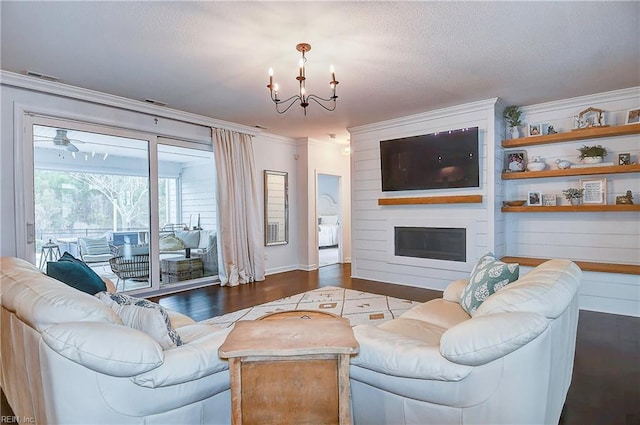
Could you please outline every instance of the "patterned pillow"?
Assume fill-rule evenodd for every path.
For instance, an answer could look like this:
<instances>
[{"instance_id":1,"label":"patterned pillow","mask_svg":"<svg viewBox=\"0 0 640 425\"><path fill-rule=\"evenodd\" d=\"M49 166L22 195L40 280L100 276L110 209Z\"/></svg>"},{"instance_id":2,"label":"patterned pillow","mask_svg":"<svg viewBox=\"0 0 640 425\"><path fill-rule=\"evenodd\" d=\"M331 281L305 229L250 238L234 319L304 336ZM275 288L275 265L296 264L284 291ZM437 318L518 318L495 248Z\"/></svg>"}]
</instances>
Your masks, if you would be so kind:
<instances>
[{"instance_id":1,"label":"patterned pillow","mask_svg":"<svg viewBox=\"0 0 640 425\"><path fill-rule=\"evenodd\" d=\"M478 260L471 273L468 284L463 291L461 296L460 303L463 309L472 316L484 300L510 283L518 279L519 275L519 263L508 264L497 260L492 253L487 253Z\"/></svg>"},{"instance_id":2,"label":"patterned pillow","mask_svg":"<svg viewBox=\"0 0 640 425\"><path fill-rule=\"evenodd\" d=\"M168 349L179 346L183 344L178 334L171 325L168 315L163 307L148 300L129 296L121 293L111 294L105 292L101 292L96 295L100 300L113 309L125 325L143 332L153 338L164 349Z\"/></svg>"}]
</instances>

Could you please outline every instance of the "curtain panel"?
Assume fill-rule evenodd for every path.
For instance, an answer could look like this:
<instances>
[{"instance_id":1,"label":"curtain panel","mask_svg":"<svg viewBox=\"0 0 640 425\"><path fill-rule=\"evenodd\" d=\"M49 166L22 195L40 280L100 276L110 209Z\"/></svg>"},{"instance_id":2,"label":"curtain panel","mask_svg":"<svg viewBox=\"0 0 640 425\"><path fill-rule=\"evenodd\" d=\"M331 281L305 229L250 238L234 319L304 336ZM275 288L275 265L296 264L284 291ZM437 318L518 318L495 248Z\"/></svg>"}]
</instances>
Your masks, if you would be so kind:
<instances>
[{"instance_id":1,"label":"curtain panel","mask_svg":"<svg viewBox=\"0 0 640 425\"><path fill-rule=\"evenodd\" d=\"M260 212L260 196L254 159L252 136L224 129L214 129L214 151L216 159L218 203L218 228L221 264L219 275L222 285L234 286L251 282L264 280L265 274L263 234Z\"/></svg>"}]
</instances>

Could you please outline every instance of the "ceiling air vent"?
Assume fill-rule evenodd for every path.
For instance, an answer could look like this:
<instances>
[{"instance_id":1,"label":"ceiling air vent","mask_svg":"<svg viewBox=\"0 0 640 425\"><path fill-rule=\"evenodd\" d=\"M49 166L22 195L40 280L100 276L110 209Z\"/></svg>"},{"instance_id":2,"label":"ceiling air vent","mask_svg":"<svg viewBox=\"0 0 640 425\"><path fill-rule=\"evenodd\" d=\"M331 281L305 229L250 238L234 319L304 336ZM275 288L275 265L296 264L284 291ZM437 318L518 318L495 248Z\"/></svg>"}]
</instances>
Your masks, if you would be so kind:
<instances>
[{"instance_id":1,"label":"ceiling air vent","mask_svg":"<svg viewBox=\"0 0 640 425\"><path fill-rule=\"evenodd\" d=\"M166 107L167 105L167 103L147 98L148 99L144 99L145 102L150 103L157 106Z\"/></svg>"},{"instance_id":2,"label":"ceiling air vent","mask_svg":"<svg viewBox=\"0 0 640 425\"><path fill-rule=\"evenodd\" d=\"M24 75L33 77L49 81L56 82L60 82L60 79L56 77L44 74L31 71L27 70L26 69L23 73Z\"/></svg>"}]
</instances>

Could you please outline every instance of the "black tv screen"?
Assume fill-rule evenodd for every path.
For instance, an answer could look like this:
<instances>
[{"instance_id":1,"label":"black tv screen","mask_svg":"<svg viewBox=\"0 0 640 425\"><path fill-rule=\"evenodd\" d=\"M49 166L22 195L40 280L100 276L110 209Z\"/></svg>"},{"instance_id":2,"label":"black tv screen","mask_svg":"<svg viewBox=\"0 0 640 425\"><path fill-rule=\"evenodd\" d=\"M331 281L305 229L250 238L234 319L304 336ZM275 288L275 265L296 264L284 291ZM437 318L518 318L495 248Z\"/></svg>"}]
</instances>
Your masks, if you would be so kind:
<instances>
[{"instance_id":1,"label":"black tv screen","mask_svg":"<svg viewBox=\"0 0 640 425\"><path fill-rule=\"evenodd\" d=\"M479 187L478 127L469 128L404 138L380 141L380 145L382 180L382 191L416 190L450 188Z\"/></svg>"}]
</instances>

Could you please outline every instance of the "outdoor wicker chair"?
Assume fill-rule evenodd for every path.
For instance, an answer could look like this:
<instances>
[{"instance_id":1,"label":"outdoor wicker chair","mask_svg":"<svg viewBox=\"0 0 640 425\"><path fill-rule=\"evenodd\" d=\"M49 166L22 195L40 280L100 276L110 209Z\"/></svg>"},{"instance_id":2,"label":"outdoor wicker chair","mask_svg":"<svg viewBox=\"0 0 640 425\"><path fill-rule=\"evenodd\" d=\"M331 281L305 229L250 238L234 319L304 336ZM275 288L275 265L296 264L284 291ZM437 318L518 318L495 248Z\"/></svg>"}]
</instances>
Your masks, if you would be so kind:
<instances>
[{"instance_id":1,"label":"outdoor wicker chair","mask_svg":"<svg viewBox=\"0 0 640 425\"><path fill-rule=\"evenodd\" d=\"M116 291L121 279L123 283L122 289L124 292L127 279L140 280L149 279L149 254L138 254L140 255L124 256L120 256L112 258L109 261L111 269L118 278L116 285Z\"/></svg>"}]
</instances>

